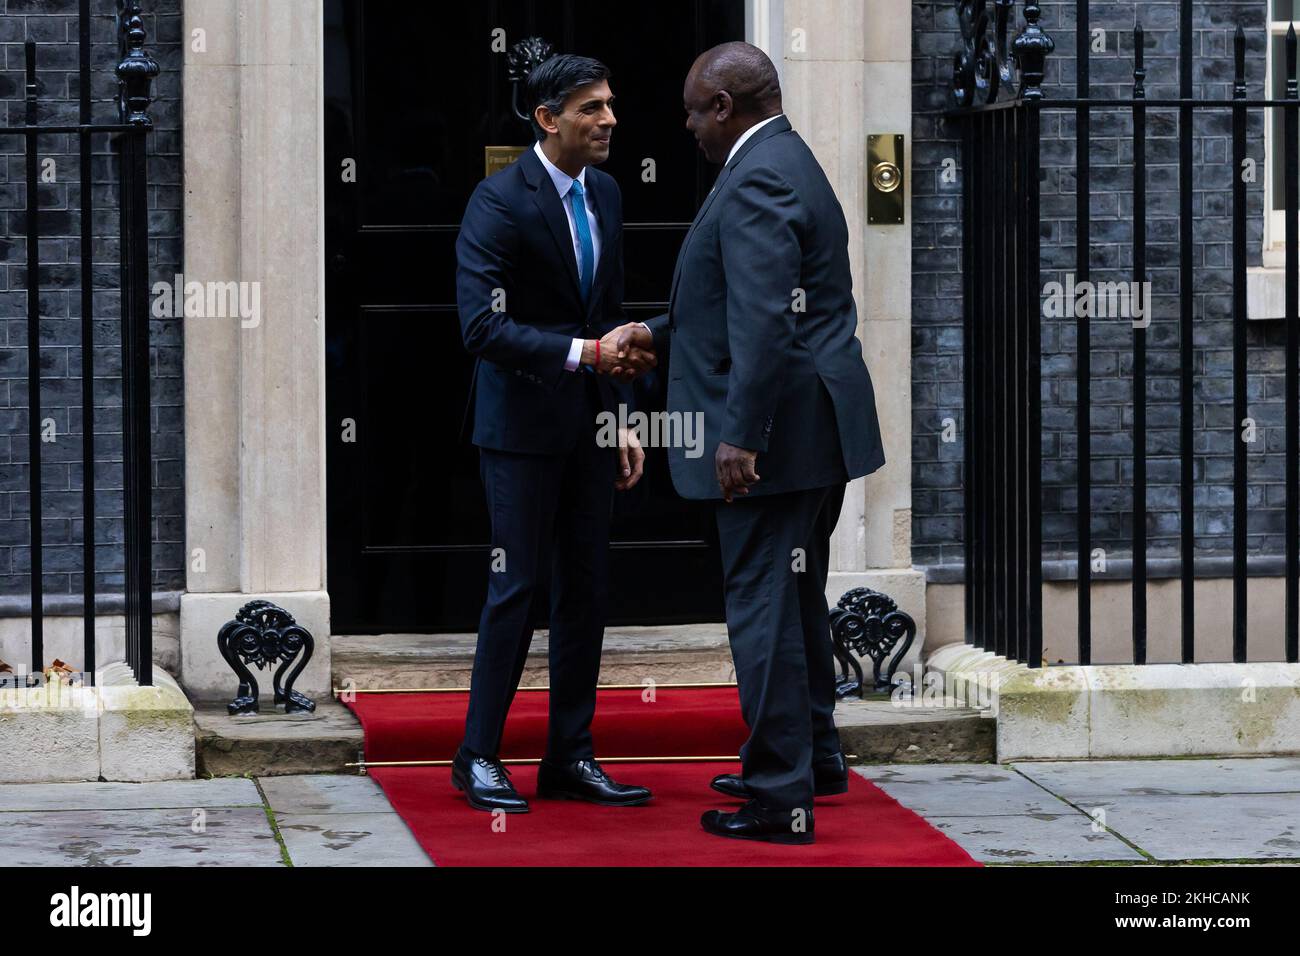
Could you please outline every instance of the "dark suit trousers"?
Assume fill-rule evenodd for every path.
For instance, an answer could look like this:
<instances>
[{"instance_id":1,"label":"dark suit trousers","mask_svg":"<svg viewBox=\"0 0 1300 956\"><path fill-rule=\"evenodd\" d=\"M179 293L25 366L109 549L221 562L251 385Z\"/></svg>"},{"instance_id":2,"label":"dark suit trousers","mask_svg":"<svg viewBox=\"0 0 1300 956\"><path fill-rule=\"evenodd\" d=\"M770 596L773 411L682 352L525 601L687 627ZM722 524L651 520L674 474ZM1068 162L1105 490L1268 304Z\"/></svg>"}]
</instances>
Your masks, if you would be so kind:
<instances>
[{"instance_id":1,"label":"dark suit trousers","mask_svg":"<svg viewBox=\"0 0 1300 956\"><path fill-rule=\"evenodd\" d=\"M518 686L533 634L531 610L535 595L550 592L548 757L560 762L594 756L589 726L593 717L607 603L609 533L618 450L596 445L596 416L600 407L594 386L588 388L590 426L572 451L562 455L532 455L480 449L480 467L491 523L491 547L495 562L490 566L487 599L481 615L466 723L465 749L478 756L498 755L507 713Z\"/></svg>"},{"instance_id":2,"label":"dark suit trousers","mask_svg":"<svg viewBox=\"0 0 1300 956\"><path fill-rule=\"evenodd\" d=\"M813 805L812 762L838 752L840 744L833 717L835 701L835 672L825 591L831 534L837 521L845 489L844 482L825 488L718 502L716 510L723 564L727 625L744 718L752 734L740 751L744 782L764 807L783 810Z\"/></svg>"}]
</instances>

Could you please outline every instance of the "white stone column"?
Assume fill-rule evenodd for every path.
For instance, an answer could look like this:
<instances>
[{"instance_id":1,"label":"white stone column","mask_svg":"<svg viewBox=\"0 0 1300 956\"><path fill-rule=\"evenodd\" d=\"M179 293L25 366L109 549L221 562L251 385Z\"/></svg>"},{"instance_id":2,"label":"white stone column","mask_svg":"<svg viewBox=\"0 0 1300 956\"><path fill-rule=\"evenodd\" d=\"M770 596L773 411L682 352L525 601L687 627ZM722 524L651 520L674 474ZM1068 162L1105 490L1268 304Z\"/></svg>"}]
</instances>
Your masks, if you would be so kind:
<instances>
[{"instance_id":1,"label":"white stone column","mask_svg":"<svg viewBox=\"0 0 1300 956\"><path fill-rule=\"evenodd\" d=\"M826 594L832 603L850 587L868 586L889 594L918 622L918 639L912 653L918 652L925 630L925 577L911 566L911 232L910 176L906 178L904 225L867 224L868 135L903 133L906 139L905 170L911 171L911 0L784 0L781 35L784 105L793 125L818 156L844 209L850 233L849 248L864 356L873 378L887 464L874 474L850 483L832 545L832 565Z\"/></svg>"},{"instance_id":2,"label":"white stone column","mask_svg":"<svg viewBox=\"0 0 1300 956\"><path fill-rule=\"evenodd\" d=\"M181 600L182 682L192 694L215 697L234 695L234 676L217 652L216 633L244 602L262 597L285 608L317 638L316 653L296 687L313 696L329 690L329 603L325 589L326 519L324 420L323 61L321 0L186 0L184 76L185 282L257 283L261 311L254 319L191 317L184 319L185 345L187 592Z\"/></svg>"}]
</instances>

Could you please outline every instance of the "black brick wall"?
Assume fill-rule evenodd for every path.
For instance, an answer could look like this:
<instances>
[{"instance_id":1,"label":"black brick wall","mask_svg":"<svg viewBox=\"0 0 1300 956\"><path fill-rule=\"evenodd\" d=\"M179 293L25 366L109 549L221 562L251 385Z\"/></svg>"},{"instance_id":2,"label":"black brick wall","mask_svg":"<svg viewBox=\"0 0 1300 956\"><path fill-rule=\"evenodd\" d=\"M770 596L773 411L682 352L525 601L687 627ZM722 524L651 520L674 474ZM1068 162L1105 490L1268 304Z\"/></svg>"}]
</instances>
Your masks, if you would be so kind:
<instances>
[{"instance_id":1,"label":"black brick wall","mask_svg":"<svg viewBox=\"0 0 1300 956\"><path fill-rule=\"evenodd\" d=\"M77 137L60 135L41 138L39 155L56 160L57 182L41 184L41 417L55 420L58 440L42 445L44 584L47 595L78 594L83 587L81 482L80 197ZM27 595L30 590L27 321L26 317L25 164L22 138L0 137L0 434L0 597ZM123 589L120 351L116 174L106 136L95 138L93 166L95 293L95 364L96 590L103 595ZM146 0L147 48L161 65L151 111L156 127L149 140L150 282L170 278L180 270L182 258L181 119L181 0ZM77 0L0 0L0 125L24 122L24 40L37 40L41 123L77 122L79 94ZM153 380L154 583L158 591L183 588L183 483L182 344L179 322L154 319L151 324ZM113 0L93 0L93 92L95 121L116 122L114 67L118 59Z\"/></svg>"},{"instance_id":2,"label":"black brick wall","mask_svg":"<svg viewBox=\"0 0 1300 956\"><path fill-rule=\"evenodd\" d=\"M916 2L913 8L913 409L914 562L919 565L958 564L962 561L961 441L945 445L940 439L943 418L962 419L960 183L941 182L942 160L959 156L956 127L936 115L947 107L952 55L960 40L953 2ZM1195 500L1198 555L1230 553L1232 524L1231 124L1226 112L1197 114L1194 142ZM1176 110L1148 110L1148 262L1153 291L1152 323L1148 331L1148 532L1151 557L1178 555L1178 134ZM1132 465L1132 327L1126 319L1092 320L1092 496L1094 546L1114 557L1128 556L1133 524ZM1072 558L1076 545L1076 349L1074 319L1043 320L1042 343L1044 558ZM1252 554L1281 554L1283 525L1282 322L1253 320L1249 325L1249 412L1261 429L1249 456L1249 543ZM1129 114L1094 111L1091 123L1091 279L1097 282L1131 279L1133 141ZM1197 98L1231 97L1233 32L1239 22L1246 33L1248 96L1264 94L1266 0L1215 0L1195 7L1194 79ZM1041 284L1075 271L1075 118L1072 111L1042 114ZM1091 96L1101 99L1131 96L1134 3L1091 3L1090 28L1106 29L1106 52L1091 57ZM1178 2L1140 2L1145 41L1148 98L1178 97ZM1047 99L1075 96L1075 3L1044 2L1041 25L1057 42L1043 84ZM1249 189L1248 265L1261 264L1265 119L1257 109L1248 118L1248 154L1258 162L1262 181Z\"/></svg>"}]
</instances>

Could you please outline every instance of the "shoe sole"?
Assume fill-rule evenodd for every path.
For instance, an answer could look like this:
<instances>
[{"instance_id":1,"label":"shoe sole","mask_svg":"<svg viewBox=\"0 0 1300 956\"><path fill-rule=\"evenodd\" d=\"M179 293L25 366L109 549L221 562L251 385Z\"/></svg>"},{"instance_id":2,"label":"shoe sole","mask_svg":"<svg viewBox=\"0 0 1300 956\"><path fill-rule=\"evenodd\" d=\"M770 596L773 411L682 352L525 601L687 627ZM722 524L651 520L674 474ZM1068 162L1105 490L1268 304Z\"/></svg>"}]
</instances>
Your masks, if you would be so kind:
<instances>
[{"instance_id":1,"label":"shoe sole","mask_svg":"<svg viewBox=\"0 0 1300 956\"><path fill-rule=\"evenodd\" d=\"M848 780L816 789L814 793L815 797L825 797L843 794L847 792L849 788ZM743 794L738 794L732 791L715 785L711 782L709 788L732 799L743 800L752 799L752 795L747 793Z\"/></svg>"},{"instance_id":2,"label":"shoe sole","mask_svg":"<svg viewBox=\"0 0 1300 956\"><path fill-rule=\"evenodd\" d=\"M628 806L638 806L646 804L653 798L652 794L645 797L627 801L610 801L598 800L566 791L544 790L539 789L536 796L540 799L559 800L570 800L590 803L595 805L619 807Z\"/></svg>"},{"instance_id":3,"label":"shoe sole","mask_svg":"<svg viewBox=\"0 0 1300 956\"><path fill-rule=\"evenodd\" d=\"M470 796L461 782L453 778L453 785L456 790L465 793L466 799L469 806L474 809L487 812L494 812L498 811L513 814L529 812L531 808L527 806L516 808L512 808L480 803Z\"/></svg>"},{"instance_id":4,"label":"shoe sole","mask_svg":"<svg viewBox=\"0 0 1300 956\"><path fill-rule=\"evenodd\" d=\"M799 836L793 835L784 835L754 836L722 832L702 827L706 833L717 836L734 839L745 840L756 842L766 842L783 845L808 845L816 843L812 834Z\"/></svg>"}]
</instances>

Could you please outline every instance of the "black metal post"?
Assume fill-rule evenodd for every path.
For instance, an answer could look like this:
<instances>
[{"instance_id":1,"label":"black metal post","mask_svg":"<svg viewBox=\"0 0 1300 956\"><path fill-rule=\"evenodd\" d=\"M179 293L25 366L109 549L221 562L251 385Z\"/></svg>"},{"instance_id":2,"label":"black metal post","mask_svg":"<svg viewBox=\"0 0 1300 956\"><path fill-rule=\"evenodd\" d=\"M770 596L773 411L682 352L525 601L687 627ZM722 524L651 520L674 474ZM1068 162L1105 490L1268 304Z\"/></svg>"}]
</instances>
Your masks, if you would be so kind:
<instances>
[{"instance_id":1,"label":"black metal post","mask_svg":"<svg viewBox=\"0 0 1300 956\"><path fill-rule=\"evenodd\" d=\"M95 562L94 430L93 241L93 180L91 130L91 85L90 0L79 0L79 119L84 128L79 134L80 247L82 420L83 582L83 680L87 685L94 685L97 665L95 635Z\"/></svg>"},{"instance_id":2,"label":"black metal post","mask_svg":"<svg viewBox=\"0 0 1300 956\"><path fill-rule=\"evenodd\" d=\"M141 686L152 685L152 619L151 420L148 276L148 214L146 137L153 124L148 115L151 82L159 73L159 66L144 50L145 33L138 0L118 0L123 56L118 66L120 119L131 128L118 138L122 192L122 339L124 410L124 459L127 627L128 659Z\"/></svg>"},{"instance_id":3,"label":"black metal post","mask_svg":"<svg viewBox=\"0 0 1300 956\"><path fill-rule=\"evenodd\" d=\"M1233 165L1233 248L1232 252L1233 298L1233 449L1233 662L1245 662L1247 652L1247 491L1248 485L1245 426L1247 415L1246 256L1246 227L1247 203L1244 167L1246 159L1246 107L1238 103L1232 111ZM1245 40L1242 28L1238 24L1234 37L1234 100L1244 100L1246 95L1245 72Z\"/></svg>"},{"instance_id":4,"label":"black metal post","mask_svg":"<svg viewBox=\"0 0 1300 956\"><path fill-rule=\"evenodd\" d=\"M985 218L985 244L988 267L985 273L986 297L984 318L981 323L986 355L983 372L984 398L984 413L989 424L986 447L983 451L984 471L985 530L984 579L985 583L986 649L997 653L1000 639L1001 610L998 598L998 544L996 498L995 491L999 478L997 467L996 446L999 423L996 419L997 388L995 371L997 366L997 337L995 327L997 316L996 242L997 234L995 222L999 210L996 192L996 118L998 111L990 111L984 115L985 134L986 190L988 194L988 213Z\"/></svg>"},{"instance_id":5,"label":"black metal post","mask_svg":"<svg viewBox=\"0 0 1300 956\"><path fill-rule=\"evenodd\" d=\"M991 339L992 361L990 367L991 405L993 425L990 483L988 487L992 500L992 552L994 653L1005 656L1007 649L1007 603L1006 592L1008 545L1005 526L1006 494L1007 397L1005 378L1005 358L1007 351L1006 322L1007 304L1006 297L1006 240L1008 231L1006 183L1005 132L1006 109L989 114L993 130L992 166L993 212L991 227L994 271L992 277Z\"/></svg>"},{"instance_id":6,"label":"black metal post","mask_svg":"<svg viewBox=\"0 0 1300 956\"><path fill-rule=\"evenodd\" d=\"M988 286L988 196L983 183L988 177L988 156L984 147L988 114L980 113L971 117L971 126L975 131L975 163L971 171L971 186L975 193L975 234L970 238L975 247L975 267L971 277L974 294L974 320L971 324L971 337L975 343L974 404L971 437L971 455L975 469L974 498L976 503L974 540L975 560L972 570L972 586L975 592L975 620L976 646L985 650L993 650L988 641L988 606L985 576L988 566L988 502L984 492L988 487L984 463L988 447L988 423L984 381L988 371L987 319L989 309L983 297Z\"/></svg>"},{"instance_id":7,"label":"black metal post","mask_svg":"<svg viewBox=\"0 0 1300 956\"><path fill-rule=\"evenodd\" d=\"M1300 159L1297 155L1297 141L1300 136L1300 119L1297 115L1297 40L1294 26L1289 26L1286 39L1286 99L1291 102L1284 109L1285 201L1286 240L1285 293L1286 346L1284 387L1286 406L1284 451L1286 458L1285 633L1286 661L1293 662L1300 660L1300 500L1300 247Z\"/></svg>"},{"instance_id":8,"label":"black metal post","mask_svg":"<svg viewBox=\"0 0 1300 956\"><path fill-rule=\"evenodd\" d=\"M1090 398L1091 359L1090 350L1090 318L1076 299L1072 304L1076 316L1077 433L1078 635L1079 664L1091 663L1091 509ZM1076 279L1080 285L1089 281L1090 231L1090 109L1086 104L1076 107ZM1076 97L1081 100L1089 100L1089 1L1082 0L1077 4L1076 47Z\"/></svg>"},{"instance_id":9,"label":"black metal post","mask_svg":"<svg viewBox=\"0 0 1300 956\"><path fill-rule=\"evenodd\" d=\"M1026 537L1027 524L1025 491L1026 485L1025 465L1027 440L1026 407L1032 400L1026 393L1026 343L1030 289L1037 286L1037 278L1029 276L1026 271L1027 233L1030 228L1037 229L1037 223L1029 223L1025 217L1024 108L1021 104L1011 111L1012 145L1008 157L1009 174L1011 178L1013 203L1012 268L1013 303L1012 322L1014 348L1008 358L1012 388L1011 407L1013 444L1010 469L1011 517L1010 535L1012 543L1011 568L1012 618L1007 656L1019 661L1024 661L1027 642L1026 576L1025 567L1029 559Z\"/></svg>"},{"instance_id":10,"label":"black metal post","mask_svg":"<svg viewBox=\"0 0 1300 956\"><path fill-rule=\"evenodd\" d=\"M975 193L974 124L965 120L961 125L962 237L963 323L963 407L962 411L963 473L963 530L965 643L977 645L977 632L975 626L975 585L974 510L977 506L975 495L973 459L977 424L974 402L975 389L973 383L976 365L974 347L974 241L975 235L973 205Z\"/></svg>"},{"instance_id":11,"label":"black metal post","mask_svg":"<svg viewBox=\"0 0 1300 956\"><path fill-rule=\"evenodd\" d=\"M38 120L36 60L36 43L29 38L24 45L26 79L25 96L26 123L29 128L25 136L27 289L27 314L29 489L31 632L31 673L38 674L43 671L43 552L42 517L43 513L41 451L42 410L40 388L40 308L39 239L38 148L36 128Z\"/></svg>"},{"instance_id":12,"label":"black metal post","mask_svg":"<svg viewBox=\"0 0 1300 956\"><path fill-rule=\"evenodd\" d=\"M1194 577L1194 498L1193 364L1194 360L1193 315L1193 182L1192 152L1193 114L1190 104L1180 107L1179 130L1179 171L1180 319L1179 342L1180 380L1180 533L1181 573L1181 657L1184 664L1195 660L1194 639L1195 600ZM1192 0L1181 0L1179 53L1180 97L1186 101L1192 98Z\"/></svg>"},{"instance_id":13,"label":"black metal post","mask_svg":"<svg viewBox=\"0 0 1300 956\"><path fill-rule=\"evenodd\" d=\"M1146 523L1147 488L1146 441L1146 326L1152 319L1150 296L1144 296L1146 315L1133 328L1134 349L1133 368L1133 498L1132 633L1134 664L1145 664L1147 645L1147 546ZM1139 296L1146 278L1146 128L1144 48L1144 32L1139 22L1134 30L1133 148L1134 152L1133 189L1133 274Z\"/></svg>"},{"instance_id":14,"label":"black metal post","mask_svg":"<svg viewBox=\"0 0 1300 956\"><path fill-rule=\"evenodd\" d=\"M138 683L143 686L152 685L152 523L151 490L152 479L150 351L148 285L148 213L147 204L146 129L142 127L124 137L130 145L132 167L130 202L132 206L131 265L132 270L130 320L132 326L130 367L132 383L130 412L134 418L131 449L126 453L127 466L133 469L132 528L126 533L135 535L135 564L127 570L127 586L135 595L137 637L135 671Z\"/></svg>"},{"instance_id":15,"label":"black metal post","mask_svg":"<svg viewBox=\"0 0 1300 956\"><path fill-rule=\"evenodd\" d=\"M1026 273L1033 286L1026 347L1027 439L1027 482L1028 620L1027 653L1023 661L1030 668L1042 667L1042 586L1041 415L1041 329L1039 204L1040 128L1040 94L1026 97L1025 167L1026 213Z\"/></svg>"},{"instance_id":16,"label":"black metal post","mask_svg":"<svg viewBox=\"0 0 1300 956\"><path fill-rule=\"evenodd\" d=\"M134 570L137 560L137 541L134 531L135 474L129 455L135 444L131 433L135 423L131 412L133 369L131 361L131 287L134 276L129 260L131 250L134 206L130 199L132 192L131 177L135 167L131 161L128 134L123 134L115 139L119 170L119 242L120 256L119 315L122 380L123 481L125 640L126 661L134 670L138 656L138 609L135 603Z\"/></svg>"}]
</instances>

